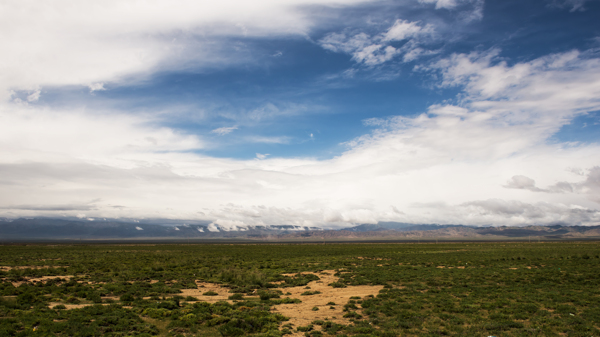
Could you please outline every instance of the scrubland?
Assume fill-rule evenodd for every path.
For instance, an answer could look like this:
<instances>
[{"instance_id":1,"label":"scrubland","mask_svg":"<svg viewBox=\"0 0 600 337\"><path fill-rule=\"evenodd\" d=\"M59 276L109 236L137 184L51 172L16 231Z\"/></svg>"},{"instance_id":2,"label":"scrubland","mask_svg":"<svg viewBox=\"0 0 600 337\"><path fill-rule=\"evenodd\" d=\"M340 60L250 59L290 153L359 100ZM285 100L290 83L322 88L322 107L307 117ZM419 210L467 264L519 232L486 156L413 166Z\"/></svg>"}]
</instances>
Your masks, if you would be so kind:
<instances>
[{"instance_id":1,"label":"scrubland","mask_svg":"<svg viewBox=\"0 0 600 337\"><path fill-rule=\"evenodd\" d=\"M0 336L313 336L491 336L600 336L600 242L558 242L548 243L488 242L481 243L407 244L378 244L216 245L54 245L0 246Z\"/></svg>"}]
</instances>

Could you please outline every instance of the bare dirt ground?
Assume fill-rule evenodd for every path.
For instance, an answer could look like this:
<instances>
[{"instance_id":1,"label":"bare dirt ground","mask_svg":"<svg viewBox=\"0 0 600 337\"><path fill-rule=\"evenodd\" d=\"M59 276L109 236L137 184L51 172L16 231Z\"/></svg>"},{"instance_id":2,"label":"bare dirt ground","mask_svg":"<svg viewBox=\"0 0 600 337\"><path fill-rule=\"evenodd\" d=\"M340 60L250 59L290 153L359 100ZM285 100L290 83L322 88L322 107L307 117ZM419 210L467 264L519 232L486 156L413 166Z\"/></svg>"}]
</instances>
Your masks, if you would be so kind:
<instances>
[{"instance_id":1,"label":"bare dirt ground","mask_svg":"<svg viewBox=\"0 0 600 337\"><path fill-rule=\"evenodd\" d=\"M31 277L24 277L25 281L10 282L12 283L14 287L18 287L22 284L27 283L35 283L40 282L44 283L48 281L49 280L58 279L58 278L69 281L73 276L71 275L60 275L58 276L53 276ZM0 280L4 281L5 279L4 278L0 278Z\"/></svg>"},{"instance_id":2,"label":"bare dirt ground","mask_svg":"<svg viewBox=\"0 0 600 337\"><path fill-rule=\"evenodd\" d=\"M95 305L90 303L78 304L68 304L60 302L50 302L48 306L51 310L52 309L56 306L60 305L64 305L66 309L67 310L74 309L78 309L93 305ZM108 305L108 303L102 303L102 305Z\"/></svg>"},{"instance_id":3,"label":"bare dirt ground","mask_svg":"<svg viewBox=\"0 0 600 337\"><path fill-rule=\"evenodd\" d=\"M349 286L345 288L334 288L327 285L336 281L340 278L333 276L336 272L332 270L328 270L321 273L313 273L321 278L317 281L313 281L308 284L309 289L303 286L280 289L285 293L290 292L286 297L302 299L302 303L296 304L283 304L275 306L274 311L278 312L287 317L291 317L289 321L283 324L290 323L295 327L301 326L306 326L315 320L323 320L327 319L338 324L349 324L350 320L344 317L343 307L354 295L362 298L369 295L376 295L384 287L380 285L374 286ZM299 294L308 291L320 291L322 294L303 296ZM304 336L303 332L294 332L291 336ZM333 301L336 305L332 306L326 304ZM319 310L313 310L316 306ZM313 328L317 329L320 327L316 326Z\"/></svg>"},{"instance_id":4,"label":"bare dirt ground","mask_svg":"<svg viewBox=\"0 0 600 337\"><path fill-rule=\"evenodd\" d=\"M195 281L198 286L198 289L181 289L181 294L173 294L175 295L184 296L182 297L191 296L199 299L197 300L213 303L220 301L226 301L233 304L233 301L227 299L230 296L234 294L228 292L230 289L219 284L208 283L199 281ZM210 291L217 293L219 295L213 295L211 296L202 294ZM243 296L246 298L253 298L253 296Z\"/></svg>"}]
</instances>

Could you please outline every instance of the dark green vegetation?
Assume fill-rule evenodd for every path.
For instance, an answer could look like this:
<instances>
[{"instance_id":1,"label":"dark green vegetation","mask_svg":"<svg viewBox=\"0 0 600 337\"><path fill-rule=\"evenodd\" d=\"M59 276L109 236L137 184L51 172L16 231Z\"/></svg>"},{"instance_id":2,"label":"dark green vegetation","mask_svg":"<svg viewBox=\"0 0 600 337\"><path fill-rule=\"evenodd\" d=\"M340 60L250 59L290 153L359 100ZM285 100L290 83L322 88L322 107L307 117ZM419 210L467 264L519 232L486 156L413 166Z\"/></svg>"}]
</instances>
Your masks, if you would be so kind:
<instances>
[{"instance_id":1,"label":"dark green vegetation","mask_svg":"<svg viewBox=\"0 0 600 337\"><path fill-rule=\"evenodd\" d=\"M0 266L11 266L0 271L0 336L142 336L163 335L228 336L249 335L278 336L284 333L301 333L310 336L326 335L385 336L435 336L444 335L467 336L600 336L600 245L596 243L457 243L450 244L245 245L0 246ZM332 287L350 287L354 285L385 285L378 295L352 299L347 303L336 303L344 308L349 325L321 319L308 326L297 327L286 324L286 318L270 310L280 303L295 303L305 298L324 295L315 294L297 299L285 297L287 287L306 285L318 277L314 275L286 276L282 274L336 269L339 279ZM223 284L230 288L230 302L207 303L179 295L181 289L196 288L196 280ZM72 304L86 304L90 306L72 309ZM43 276L53 276L42 281L33 282ZM62 304L50 309L50 302Z\"/></svg>"}]
</instances>

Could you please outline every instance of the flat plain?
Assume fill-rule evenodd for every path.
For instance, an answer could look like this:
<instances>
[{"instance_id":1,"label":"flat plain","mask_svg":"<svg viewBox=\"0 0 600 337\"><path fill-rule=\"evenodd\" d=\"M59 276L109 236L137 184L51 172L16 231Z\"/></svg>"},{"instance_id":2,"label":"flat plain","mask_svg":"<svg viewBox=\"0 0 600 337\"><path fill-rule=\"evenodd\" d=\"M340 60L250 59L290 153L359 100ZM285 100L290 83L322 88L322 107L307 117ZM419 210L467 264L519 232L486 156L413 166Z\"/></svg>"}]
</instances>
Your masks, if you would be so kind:
<instances>
[{"instance_id":1,"label":"flat plain","mask_svg":"<svg viewBox=\"0 0 600 337\"><path fill-rule=\"evenodd\" d=\"M600 242L471 242L467 243L379 244L225 244L17 245L0 246L0 336L314 336L594 336L600 336Z\"/></svg>"}]
</instances>

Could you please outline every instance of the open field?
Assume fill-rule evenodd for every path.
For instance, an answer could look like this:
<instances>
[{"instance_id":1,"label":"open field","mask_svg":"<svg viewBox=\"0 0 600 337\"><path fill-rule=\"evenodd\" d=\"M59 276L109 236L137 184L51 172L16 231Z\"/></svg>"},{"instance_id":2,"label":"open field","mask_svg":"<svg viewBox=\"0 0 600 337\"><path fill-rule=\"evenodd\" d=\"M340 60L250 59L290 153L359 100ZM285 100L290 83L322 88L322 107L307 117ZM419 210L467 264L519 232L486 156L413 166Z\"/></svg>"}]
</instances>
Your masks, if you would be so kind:
<instances>
[{"instance_id":1,"label":"open field","mask_svg":"<svg viewBox=\"0 0 600 337\"><path fill-rule=\"evenodd\" d=\"M600 242L580 242L527 243L519 242L476 242L470 243L384 244L154 245L52 245L0 246L0 336L236 336L240 335L289 336L351 335L360 336L599 336L600 329Z\"/></svg>"}]
</instances>

